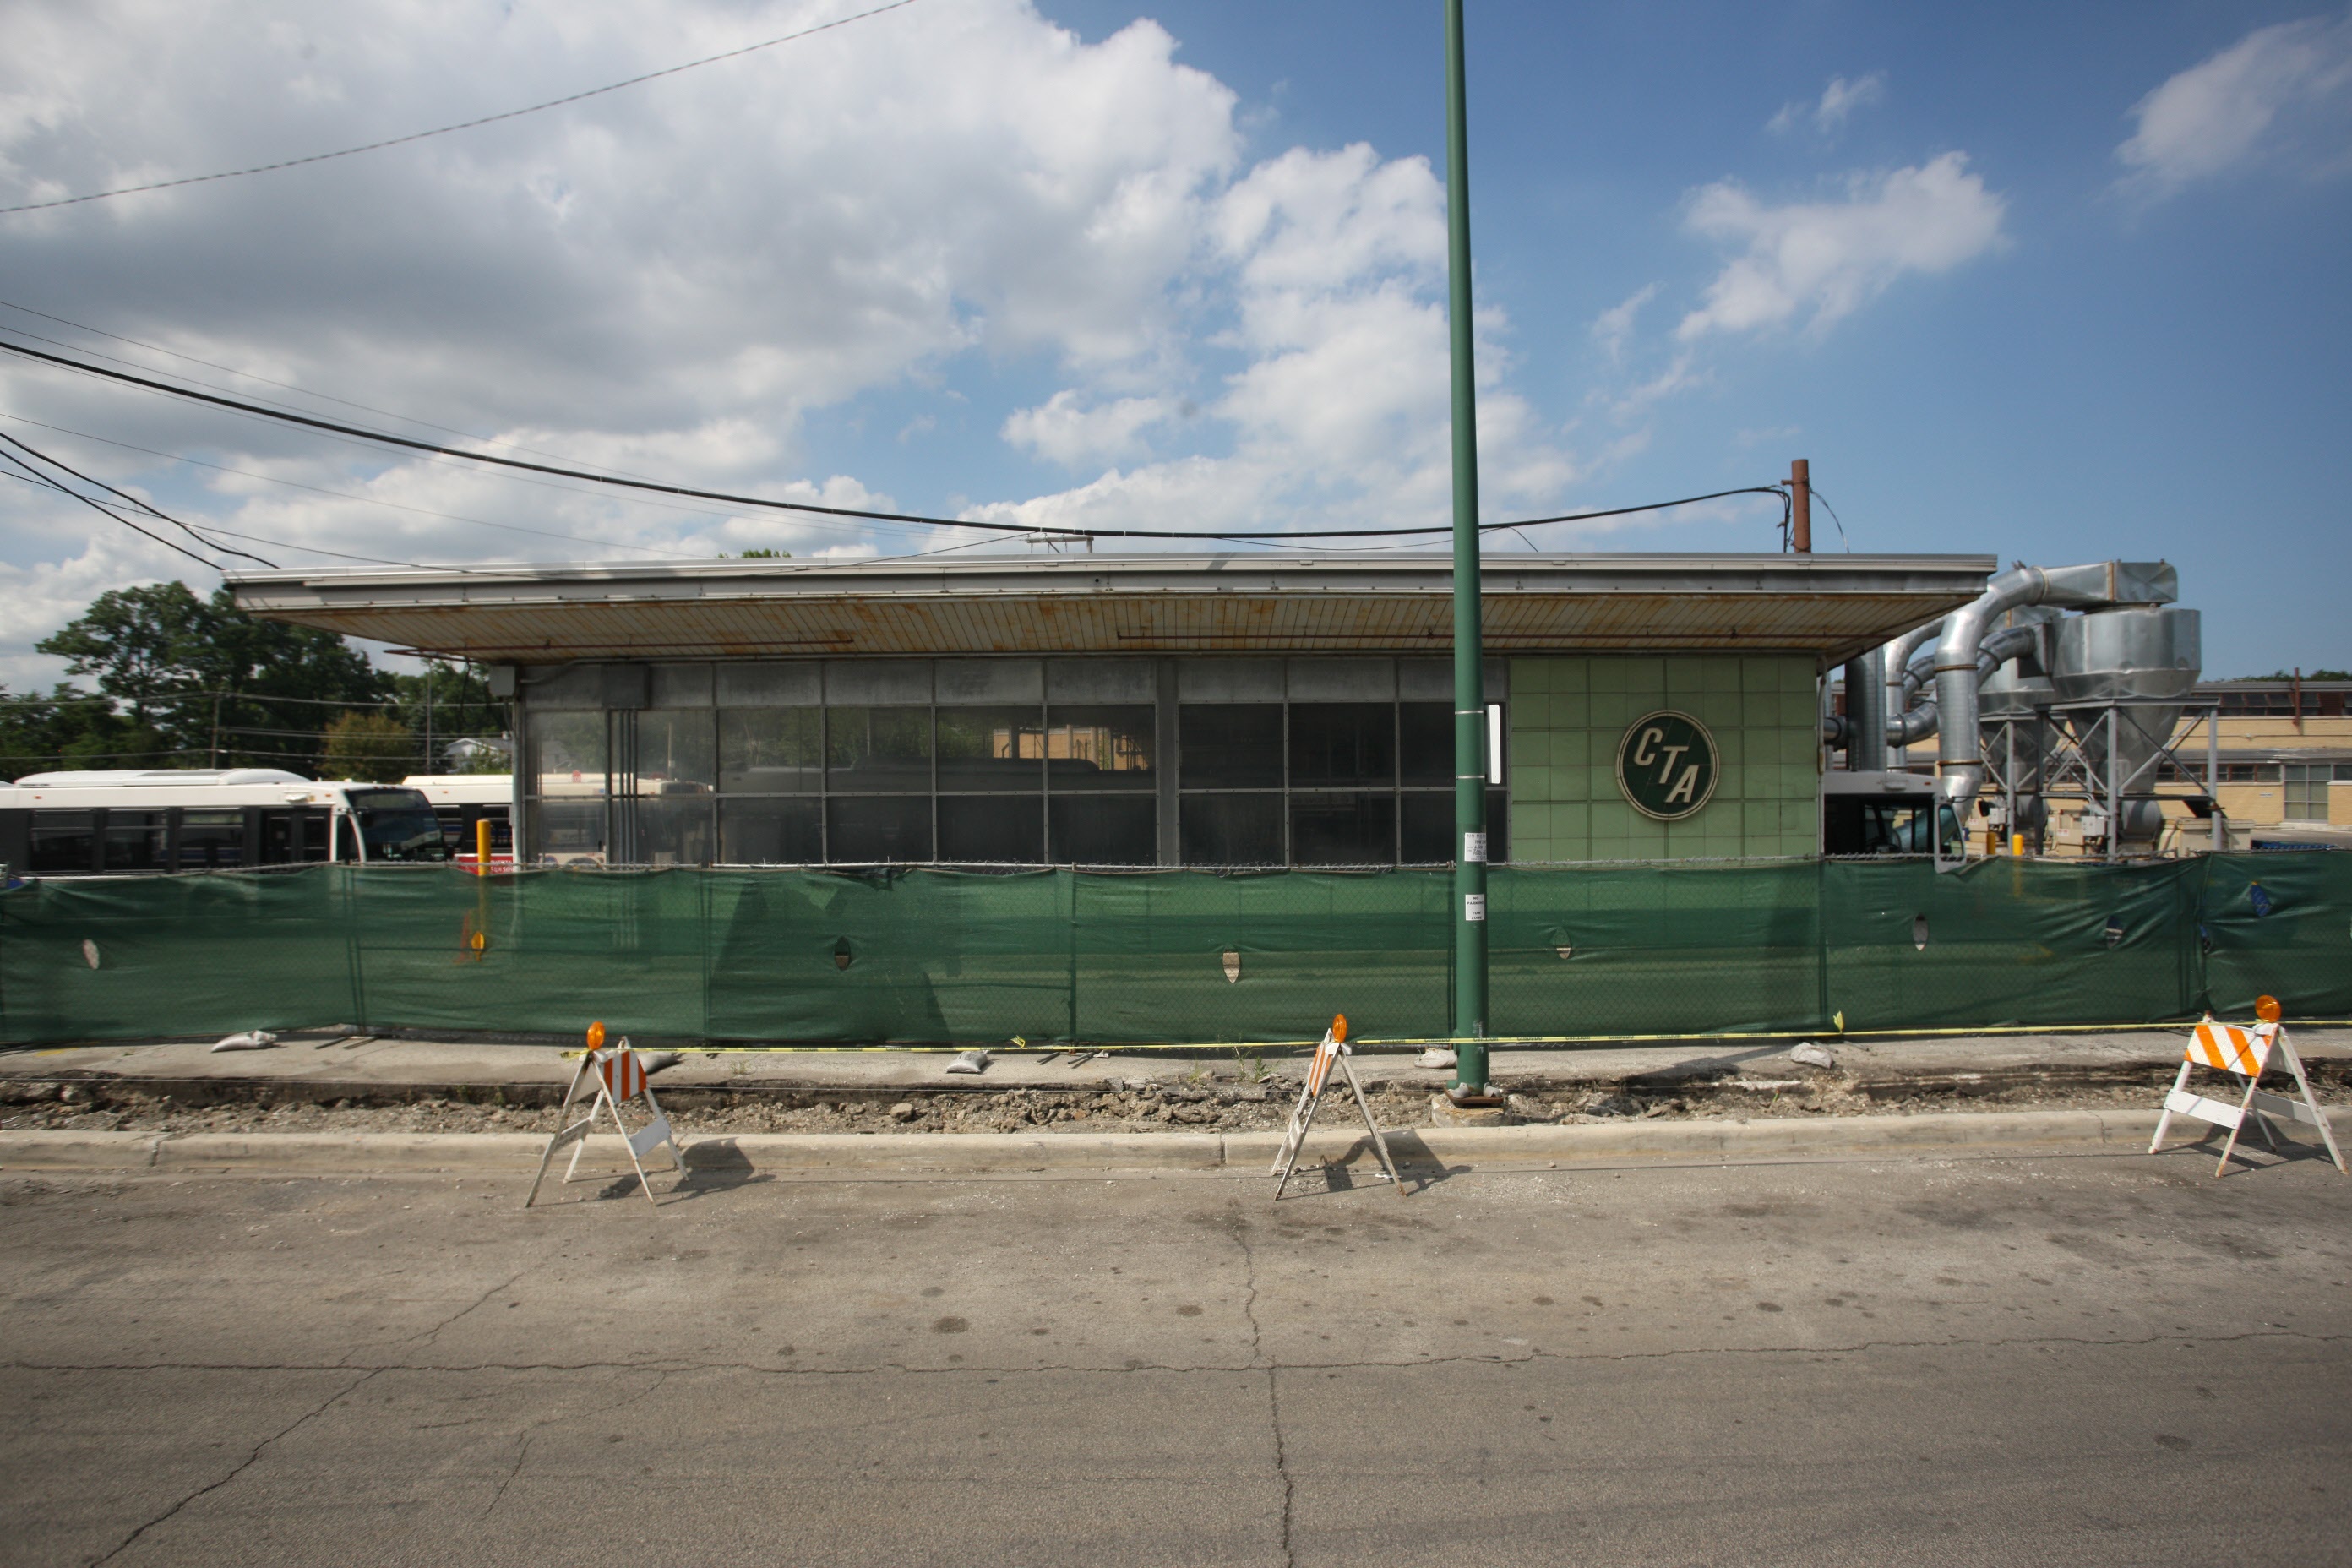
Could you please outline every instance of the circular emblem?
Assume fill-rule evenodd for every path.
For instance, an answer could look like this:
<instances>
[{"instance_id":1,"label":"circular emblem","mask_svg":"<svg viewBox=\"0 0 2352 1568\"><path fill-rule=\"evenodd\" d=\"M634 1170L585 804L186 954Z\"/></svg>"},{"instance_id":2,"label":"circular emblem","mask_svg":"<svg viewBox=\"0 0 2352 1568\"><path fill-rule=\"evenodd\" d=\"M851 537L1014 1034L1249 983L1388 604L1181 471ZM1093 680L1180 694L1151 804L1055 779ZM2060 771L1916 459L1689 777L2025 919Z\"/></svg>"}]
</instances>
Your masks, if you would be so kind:
<instances>
[{"instance_id":1,"label":"circular emblem","mask_svg":"<svg viewBox=\"0 0 2352 1568\"><path fill-rule=\"evenodd\" d=\"M1689 816L1706 806L1718 780L1718 752L1709 731L1696 720L1676 710L1658 710L1640 719L1627 729L1619 747L1616 773L1622 792L1635 808L1650 817L1669 822Z\"/></svg>"}]
</instances>

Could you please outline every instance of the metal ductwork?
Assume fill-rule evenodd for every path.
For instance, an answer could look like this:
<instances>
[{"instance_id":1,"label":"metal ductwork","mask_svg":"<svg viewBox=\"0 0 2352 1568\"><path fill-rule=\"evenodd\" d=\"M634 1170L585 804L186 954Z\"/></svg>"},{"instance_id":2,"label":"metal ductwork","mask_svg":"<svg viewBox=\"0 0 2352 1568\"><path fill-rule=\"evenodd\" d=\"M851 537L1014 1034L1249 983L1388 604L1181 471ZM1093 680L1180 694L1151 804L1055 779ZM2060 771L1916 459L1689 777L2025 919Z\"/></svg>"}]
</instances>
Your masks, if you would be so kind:
<instances>
[{"instance_id":1,"label":"metal ductwork","mask_svg":"<svg viewBox=\"0 0 2352 1568\"><path fill-rule=\"evenodd\" d=\"M2198 610L2137 604L2065 619L2057 626L2052 680L2060 704L2075 705L2063 715L2085 763L2115 815L2109 830L2114 847L2152 852L2164 822L2155 788L2160 751L2173 736L2201 669L2201 618Z\"/></svg>"},{"instance_id":2,"label":"metal ductwork","mask_svg":"<svg viewBox=\"0 0 2352 1568\"><path fill-rule=\"evenodd\" d=\"M1843 742L1849 771L1880 771L1885 766L1886 709L1885 704L1885 649L1875 648L1843 665L1846 725Z\"/></svg>"},{"instance_id":3,"label":"metal ductwork","mask_svg":"<svg viewBox=\"0 0 2352 1568\"><path fill-rule=\"evenodd\" d=\"M1916 680L1911 675L1911 661L1916 650L1939 635L1944 623L1940 619L1916 629L1895 640L1882 650L1885 678L1886 744L1895 754L1888 760L1899 765L1901 750L1937 732L1938 717L1933 700L1915 705L1914 695L1929 679L1929 672L1923 670Z\"/></svg>"},{"instance_id":4,"label":"metal ductwork","mask_svg":"<svg viewBox=\"0 0 2352 1568\"><path fill-rule=\"evenodd\" d=\"M1935 653L1934 670L1939 726L1937 788L1963 822L1983 784L1979 691L1989 639L2010 642L2009 658L2032 649L2047 636L2052 689L2060 702L2185 695L2197 678L2198 612L2165 608L2178 597L2178 573L2168 563L2110 562L2052 568L2021 567L1994 579L1979 600L1946 619ZM2179 710L2141 708L2132 722L2116 721L2117 709L2085 725L2101 735L2098 765L2120 782L2147 772L2145 798L2117 810L2114 831L2123 839L2152 842L2161 817L2153 797L2152 763L2156 749L2169 738ZM1995 636L1996 623L2010 612L2031 606L2074 607L2095 613L2054 624L2021 617ZM2022 689L1998 700L2005 710L2029 696ZM2085 733L2069 719L2080 745Z\"/></svg>"}]
</instances>

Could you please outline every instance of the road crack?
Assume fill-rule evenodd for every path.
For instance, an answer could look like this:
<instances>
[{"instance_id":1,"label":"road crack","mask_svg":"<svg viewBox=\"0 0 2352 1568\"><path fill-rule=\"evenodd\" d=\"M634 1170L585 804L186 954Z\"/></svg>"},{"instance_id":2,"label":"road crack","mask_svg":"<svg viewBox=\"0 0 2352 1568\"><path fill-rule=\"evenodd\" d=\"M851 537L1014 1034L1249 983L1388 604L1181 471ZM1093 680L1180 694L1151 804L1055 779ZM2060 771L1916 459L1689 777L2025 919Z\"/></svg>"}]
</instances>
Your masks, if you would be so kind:
<instances>
[{"instance_id":1,"label":"road crack","mask_svg":"<svg viewBox=\"0 0 2352 1568\"><path fill-rule=\"evenodd\" d=\"M1254 1248L1249 1238L1249 1220L1237 1201L1234 1205L1233 1234L1242 1255L1244 1268L1243 1312L1250 1331L1250 1364L1265 1368L1276 1473L1281 1488L1280 1545L1285 1568L1295 1568L1295 1555L1292 1542L1296 1483L1287 1465L1286 1447L1282 1422L1279 1390L1280 1367L1267 1359L1264 1352L1262 1329L1255 1312L1257 1287Z\"/></svg>"},{"instance_id":2,"label":"road crack","mask_svg":"<svg viewBox=\"0 0 2352 1568\"><path fill-rule=\"evenodd\" d=\"M385 1369L380 1368L368 1370L275 1434L262 1440L226 1475L184 1496L166 1510L141 1524L96 1563L100 1567L115 1559L150 1531L170 1521L199 1499L223 1488L237 1479L274 1446L326 1412Z\"/></svg>"}]
</instances>

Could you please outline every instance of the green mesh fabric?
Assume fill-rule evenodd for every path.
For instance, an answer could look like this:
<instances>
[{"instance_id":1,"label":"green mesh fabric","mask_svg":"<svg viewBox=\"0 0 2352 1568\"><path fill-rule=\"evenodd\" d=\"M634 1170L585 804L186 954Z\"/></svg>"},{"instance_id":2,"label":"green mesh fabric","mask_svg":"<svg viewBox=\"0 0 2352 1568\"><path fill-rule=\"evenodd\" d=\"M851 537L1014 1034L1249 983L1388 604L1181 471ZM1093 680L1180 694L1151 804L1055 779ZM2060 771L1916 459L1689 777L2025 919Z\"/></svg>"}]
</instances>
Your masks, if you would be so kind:
<instances>
[{"instance_id":1,"label":"green mesh fabric","mask_svg":"<svg viewBox=\"0 0 2352 1568\"><path fill-rule=\"evenodd\" d=\"M1307 1039L1344 1011L1358 1039L1426 1039L1450 1031L1451 875L1429 871L995 875L927 869L859 875L786 870L533 871L480 879L448 869L325 868L293 872L35 882L0 895L0 1039L11 1044L175 1037L318 1026L572 1036L593 1017L644 1038L842 1044L1228 1043ZM2352 855L2217 857L2121 867L1997 858L1941 877L1925 864L1846 862L1497 868L1490 874L1490 1033L1501 1039L1567 1039L1774 1033L1886 1031L2129 1023L2249 1014L2255 994L2277 994L2291 1018L2352 1016Z\"/></svg>"}]
</instances>

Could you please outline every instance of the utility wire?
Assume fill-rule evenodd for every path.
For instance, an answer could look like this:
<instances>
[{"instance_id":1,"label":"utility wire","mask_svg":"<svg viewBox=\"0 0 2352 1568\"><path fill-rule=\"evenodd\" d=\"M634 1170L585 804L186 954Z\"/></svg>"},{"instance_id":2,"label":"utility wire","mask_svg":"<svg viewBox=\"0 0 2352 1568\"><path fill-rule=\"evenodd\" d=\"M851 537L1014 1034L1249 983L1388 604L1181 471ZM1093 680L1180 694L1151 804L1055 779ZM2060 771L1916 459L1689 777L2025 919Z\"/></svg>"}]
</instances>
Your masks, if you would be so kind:
<instances>
[{"instance_id":1,"label":"utility wire","mask_svg":"<svg viewBox=\"0 0 2352 1568\"><path fill-rule=\"evenodd\" d=\"M887 4L793 33L524 107L352 147L242 168L4 207L0 207L0 215L43 210L127 195L218 181L311 164L409 143L536 113L792 42L915 4L917 0L893 0Z\"/></svg>"},{"instance_id":2,"label":"utility wire","mask_svg":"<svg viewBox=\"0 0 2352 1568\"><path fill-rule=\"evenodd\" d=\"M1847 552L1851 552L1851 542L1834 509L1821 493L1818 487L1810 487L1813 499L1821 501L1823 507L1829 513L1840 534L1841 540Z\"/></svg>"},{"instance_id":3,"label":"utility wire","mask_svg":"<svg viewBox=\"0 0 2352 1568\"><path fill-rule=\"evenodd\" d=\"M190 525L163 512L144 500L92 478L1 431L0 440L32 457L42 464L60 470L120 498L146 514L180 529L201 544L274 568L275 563L251 552L223 545L199 532Z\"/></svg>"},{"instance_id":4,"label":"utility wire","mask_svg":"<svg viewBox=\"0 0 2352 1568\"><path fill-rule=\"evenodd\" d=\"M130 527L134 531L216 573L223 573L223 568L216 563L196 554L165 537L143 527L112 509L41 473L13 455L0 451L0 461L23 470L22 474L0 472L10 478L19 478L72 498Z\"/></svg>"},{"instance_id":5,"label":"utility wire","mask_svg":"<svg viewBox=\"0 0 2352 1568\"><path fill-rule=\"evenodd\" d=\"M837 507L711 490L617 477L457 448L292 413L173 384L1 341L0 350L70 370L267 419L416 451L613 487L769 510L920 526L1076 539L1113 538L1213 541L1253 543L1310 539L1423 536L1452 532L1451 524L1400 528L1200 531L1079 528L1054 525L1005 523ZM1745 494L1786 495L1779 486L1740 488L1665 501L1479 525L1479 532L1628 515Z\"/></svg>"}]
</instances>

